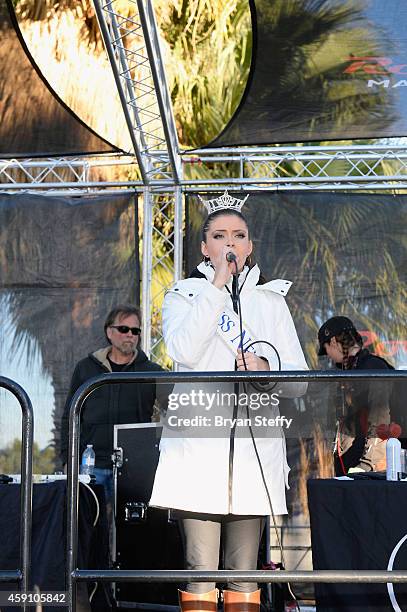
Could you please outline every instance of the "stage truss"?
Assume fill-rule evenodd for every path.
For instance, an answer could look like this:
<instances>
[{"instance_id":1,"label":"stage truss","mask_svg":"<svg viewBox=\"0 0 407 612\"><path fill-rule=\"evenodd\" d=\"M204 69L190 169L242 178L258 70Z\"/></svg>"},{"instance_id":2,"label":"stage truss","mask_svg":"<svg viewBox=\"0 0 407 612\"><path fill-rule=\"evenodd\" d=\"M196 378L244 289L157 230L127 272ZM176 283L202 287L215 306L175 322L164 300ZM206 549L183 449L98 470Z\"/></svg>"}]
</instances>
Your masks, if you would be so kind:
<instances>
[{"instance_id":1,"label":"stage truss","mask_svg":"<svg viewBox=\"0 0 407 612\"><path fill-rule=\"evenodd\" d=\"M184 195L195 191L206 192L229 190L255 191L261 189L272 192L286 190L350 191L354 190L398 192L407 190L407 145L360 145L339 147L332 146L310 147L277 147L212 149L180 153L184 177L200 174L206 178L183 178L178 182L158 177L146 186L142 181L103 180L103 173L139 165L136 158L120 156L114 157L30 160L1 160L0 165L0 191L10 193L34 192L44 194L77 195L126 191L137 193L143 202L142 306L144 323L144 348L153 358L166 363L162 343L160 316L162 300L166 290L173 282L182 277L182 260ZM160 150L160 158L169 162L165 151Z\"/></svg>"}]
</instances>

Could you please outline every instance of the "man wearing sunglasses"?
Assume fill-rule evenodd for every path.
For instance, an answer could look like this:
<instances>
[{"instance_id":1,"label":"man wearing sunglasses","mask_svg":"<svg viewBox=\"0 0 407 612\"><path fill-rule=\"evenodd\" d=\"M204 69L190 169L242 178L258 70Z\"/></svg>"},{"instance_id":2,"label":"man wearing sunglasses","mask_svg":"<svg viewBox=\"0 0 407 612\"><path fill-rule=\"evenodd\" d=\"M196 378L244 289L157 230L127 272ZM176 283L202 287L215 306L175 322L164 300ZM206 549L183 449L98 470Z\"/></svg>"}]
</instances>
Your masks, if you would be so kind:
<instances>
[{"instance_id":1,"label":"man wearing sunglasses","mask_svg":"<svg viewBox=\"0 0 407 612\"><path fill-rule=\"evenodd\" d=\"M127 383L102 386L93 392L85 402L81 417L80 454L88 444L92 444L96 455L95 469L96 481L105 487L107 501L112 501L113 495L112 459L113 443L113 425L118 424L150 422L156 398L163 409L167 399L163 386L152 383ZM141 333L141 313L138 307L127 305L119 305L108 314L104 326L104 330L108 346L91 353L77 364L73 374L61 425L61 458L64 465L67 461L69 418L69 410L71 399L78 388L86 381L92 377L110 372L135 371L161 371L162 367L150 361L142 350L138 347Z\"/></svg>"}]
</instances>

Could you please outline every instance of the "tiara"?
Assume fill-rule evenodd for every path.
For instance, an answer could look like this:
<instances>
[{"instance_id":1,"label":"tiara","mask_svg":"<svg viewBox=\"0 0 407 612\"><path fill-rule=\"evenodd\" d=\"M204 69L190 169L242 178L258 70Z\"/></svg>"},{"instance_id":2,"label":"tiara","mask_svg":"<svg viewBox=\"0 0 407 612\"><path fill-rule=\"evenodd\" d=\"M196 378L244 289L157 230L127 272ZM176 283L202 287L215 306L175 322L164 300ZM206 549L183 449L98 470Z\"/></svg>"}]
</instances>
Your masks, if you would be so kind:
<instances>
[{"instance_id":1,"label":"tiara","mask_svg":"<svg viewBox=\"0 0 407 612\"><path fill-rule=\"evenodd\" d=\"M240 212L242 208L250 194L246 195L246 197L242 200L233 197L229 195L227 190L225 190L224 194L223 194L217 198L209 200L204 200L198 195L199 199L205 207L209 215L220 210L225 209L231 209Z\"/></svg>"}]
</instances>

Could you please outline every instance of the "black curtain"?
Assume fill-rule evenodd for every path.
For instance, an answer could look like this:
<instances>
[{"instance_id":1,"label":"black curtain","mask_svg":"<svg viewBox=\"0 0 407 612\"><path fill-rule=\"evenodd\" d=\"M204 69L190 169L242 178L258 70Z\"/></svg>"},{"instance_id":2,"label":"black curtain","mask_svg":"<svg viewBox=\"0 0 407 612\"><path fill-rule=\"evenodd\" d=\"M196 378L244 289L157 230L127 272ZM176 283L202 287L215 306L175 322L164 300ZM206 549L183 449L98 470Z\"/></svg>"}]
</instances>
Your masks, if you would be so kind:
<instances>
[{"instance_id":1,"label":"black curtain","mask_svg":"<svg viewBox=\"0 0 407 612\"><path fill-rule=\"evenodd\" d=\"M42 364L43 375L52 381L51 397L40 396L33 399L36 425L36 438L58 439L60 418L75 364L90 352L107 345L103 330L104 319L112 307L123 302L139 303L139 287L140 283L138 250L137 203L135 196L127 194L73 197L7 194L0 197L0 307L2 324L0 334L2 338L0 372L12 372L18 381L29 379L30 372L38 363ZM54 409L46 424L43 412L50 403ZM2 441L7 431L7 418L2 424ZM2 413L13 420L14 414L11 409ZM15 355L20 355L20 364L14 364ZM39 431L39 426L48 427L47 431Z\"/></svg>"},{"instance_id":2,"label":"black curtain","mask_svg":"<svg viewBox=\"0 0 407 612\"><path fill-rule=\"evenodd\" d=\"M317 366L316 333L321 323L334 314L344 314L350 317L364 334L368 345L400 367L407 367L407 317L406 294L407 268L407 246L405 229L407 225L407 196L361 194L285 192L281 193L257 192L250 195L243 210L248 221L254 245L255 257L267 279L281 278L293 281L293 285L287 297L308 361ZM187 206L187 230L185 240L185 257L186 275L200 260L200 229L205 212L196 195L190 195ZM202 194L203 199L213 198L215 194ZM245 194L238 192L235 197L243 198Z\"/></svg>"}]
</instances>

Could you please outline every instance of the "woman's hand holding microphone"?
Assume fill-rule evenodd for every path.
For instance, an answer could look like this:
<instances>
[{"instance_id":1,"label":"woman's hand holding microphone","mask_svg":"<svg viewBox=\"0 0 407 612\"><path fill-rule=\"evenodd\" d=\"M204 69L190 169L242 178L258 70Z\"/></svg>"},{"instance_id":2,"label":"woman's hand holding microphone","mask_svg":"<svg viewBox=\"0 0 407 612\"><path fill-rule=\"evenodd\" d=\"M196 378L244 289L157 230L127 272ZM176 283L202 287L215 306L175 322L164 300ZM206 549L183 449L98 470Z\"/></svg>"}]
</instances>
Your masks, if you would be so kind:
<instances>
[{"instance_id":1,"label":"woman's hand holding microphone","mask_svg":"<svg viewBox=\"0 0 407 612\"><path fill-rule=\"evenodd\" d=\"M217 261L212 262L215 268L215 273L213 281L213 285L220 289L221 289L226 285L230 278L236 271L236 267L237 261L236 256L227 244L223 248ZM236 358L237 370L244 371L268 371L270 370L268 361L261 358L250 352L245 352L243 358L243 353L241 349L238 349ZM234 259L228 255L229 253L233 253Z\"/></svg>"},{"instance_id":2,"label":"woman's hand holding microphone","mask_svg":"<svg viewBox=\"0 0 407 612\"><path fill-rule=\"evenodd\" d=\"M243 358L243 353L241 349L238 349L237 356L236 355L237 370L242 371L260 371L270 371L269 365L268 361L257 356L251 352L244 352L244 361Z\"/></svg>"},{"instance_id":3,"label":"woman's hand holding microphone","mask_svg":"<svg viewBox=\"0 0 407 612\"><path fill-rule=\"evenodd\" d=\"M225 245L222 250L218 261L213 262L215 269L215 273L214 278L212 284L219 289L221 289L226 285L230 278L236 271L236 265L235 261L228 261L227 257L228 253L233 252L230 247Z\"/></svg>"}]
</instances>

